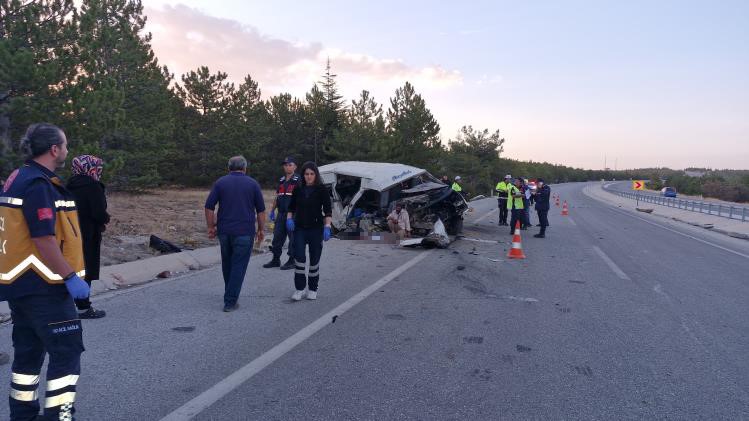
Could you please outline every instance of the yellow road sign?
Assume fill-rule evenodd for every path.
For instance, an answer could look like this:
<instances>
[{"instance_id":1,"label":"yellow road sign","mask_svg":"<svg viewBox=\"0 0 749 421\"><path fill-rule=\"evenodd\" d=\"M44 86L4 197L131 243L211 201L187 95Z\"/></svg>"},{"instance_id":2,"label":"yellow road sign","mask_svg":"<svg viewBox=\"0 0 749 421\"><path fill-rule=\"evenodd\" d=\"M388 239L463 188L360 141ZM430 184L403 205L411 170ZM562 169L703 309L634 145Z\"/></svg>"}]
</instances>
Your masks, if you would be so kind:
<instances>
[{"instance_id":1,"label":"yellow road sign","mask_svg":"<svg viewBox=\"0 0 749 421\"><path fill-rule=\"evenodd\" d=\"M645 186L645 182L641 180L633 180L632 183L632 189L635 190L644 190Z\"/></svg>"}]
</instances>

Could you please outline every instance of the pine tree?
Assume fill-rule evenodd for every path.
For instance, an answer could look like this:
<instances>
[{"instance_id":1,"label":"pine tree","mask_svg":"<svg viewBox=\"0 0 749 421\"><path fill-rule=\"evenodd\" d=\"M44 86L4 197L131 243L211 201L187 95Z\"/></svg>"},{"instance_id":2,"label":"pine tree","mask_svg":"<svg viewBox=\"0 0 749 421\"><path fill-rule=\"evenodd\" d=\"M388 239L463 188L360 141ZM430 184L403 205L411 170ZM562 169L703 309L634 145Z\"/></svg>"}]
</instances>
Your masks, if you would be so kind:
<instances>
[{"instance_id":1,"label":"pine tree","mask_svg":"<svg viewBox=\"0 0 749 421\"><path fill-rule=\"evenodd\" d=\"M214 74L205 65L182 76L182 84L176 86L176 94L187 107L180 122L184 136L182 148L185 152L184 161L184 168L191 183L207 183L226 170L226 161L230 156L238 153L232 145L230 132L231 128L229 120L231 116L232 102L235 92L234 84L227 81L228 75L220 70Z\"/></svg>"},{"instance_id":2,"label":"pine tree","mask_svg":"<svg viewBox=\"0 0 749 421\"><path fill-rule=\"evenodd\" d=\"M64 126L63 109L68 98L62 90L75 73L75 61L77 35L76 31L77 19L73 0L52 0L25 2L18 0L0 0L0 174L6 174L19 163L16 139L20 138L30 124L41 121L46 121Z\"/></svg>"},{"instance_id":3,"label":"pine tree","mask_svg":"<svg viewBox=\"0 0 749 421\"><path fill-rule=\"evenodd\" d=\"M375 161L379 159L376 153L376 145L386 137L385 130L385 123L382 106L375 101L365 89L360 95L359 100L352 100L351 106L345 111L340 130L336 131L326 151L327 155L334 161L345 160L368 161Z\"/></svg>"},{"instance_id":4,"label":"pine tree","mask_svg":"<svg viewBox=\"0 0 749 421\"><path fill-rule=\"evenodd\" d=\"M388 138L378 146L378 154L385 160L391 162L403 162L425 168L431 168L437 165L437 160L442 147L439 136L440 128L422 97L416 93L414 87L407 81L404 86L396 90L394 97L390 101L391 107L387 112L387 128Z\"/></svg>"},{"instance_id":5,"label":"pine tree","mask_svg":"<svg viewBox=\"0 0 749 421\"><path fill-rule=\"evenodd\" d=\"M268 147L271 141L270 118L266 104L261 98L262 94L257 82L248 75L234 93L230 110L229 124L231 128L232 137L230 141L236 153L240 153L250 160L256 162ZM255 164L250 168L255 177L266 182L265 174L261 174L256 171Z\"/></svg>"},{"instance_id":6,"label":"pine tree","mask_svg":"<svg viewBox=\"0 0 749 421\"><path fill-rule=\"evenodd\" d=\"M73 138L82 141L83 148L98 150L107 158L120 160L123 169L113 179L117 184L143 186L154 185L160 181L159 167L168 152L174 149L175 109L176 102L168 86L172 78L167 68L160 67L150 45L151 35L143 33L146 20L140 0L82 0L79 29L80 64L75 84L71 87L71 115L78 124Z\"/></svg>"}]
</instances>

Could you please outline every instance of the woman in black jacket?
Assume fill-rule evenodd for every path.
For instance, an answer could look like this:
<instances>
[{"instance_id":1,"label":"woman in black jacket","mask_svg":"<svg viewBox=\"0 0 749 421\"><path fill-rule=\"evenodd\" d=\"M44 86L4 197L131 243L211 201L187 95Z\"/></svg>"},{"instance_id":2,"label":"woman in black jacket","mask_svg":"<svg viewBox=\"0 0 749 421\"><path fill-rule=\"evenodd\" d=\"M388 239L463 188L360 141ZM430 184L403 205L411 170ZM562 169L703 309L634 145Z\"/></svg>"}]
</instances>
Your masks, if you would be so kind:
<instances>
[{"instance_id":1,"label":"woman in black jacket","mask_svg":"<svg viewBox=\"0 0 749 421\"><path fill-rule=\"evenodd\" d=\"M294 244L296 265L294 279L296 289L291 298L295 301L301 300L305 295L305 287L309 287L305 297L310 300L316 300L319 277L319 264L323 245L323 241L328 241L331 237L331 231L332 211L330 193L322 183L319 171L315 164L311 162L305 162L301 169L304 181L301 187L294 189L288 209L286 222L287 230L294 233ZM305 276L306 251L309 247L309 275Z\"/></svg>"},{"instance_id":2,"label":"woman in black jacket","mask_svg":"<svg viewBox=\"0 0 749 421\"><path fill-rule=\"evenodd\" d=\"M110 218L107 212L107 204L104 185L100 181L103 168L103 162L100 158L90 155L83 155L73 158L72 163L72 176L67 185L68 190L74 195L77 206L83 246L86 275L85 280L90 286L93 280L99 280L100 260L100 253L102 234ZM94 309L91 305L91 301L87 298L82 300L75 300L78 309L80 318L90 319L102 318L107 314L103 311Z\"/></svg>"}]
</instances>

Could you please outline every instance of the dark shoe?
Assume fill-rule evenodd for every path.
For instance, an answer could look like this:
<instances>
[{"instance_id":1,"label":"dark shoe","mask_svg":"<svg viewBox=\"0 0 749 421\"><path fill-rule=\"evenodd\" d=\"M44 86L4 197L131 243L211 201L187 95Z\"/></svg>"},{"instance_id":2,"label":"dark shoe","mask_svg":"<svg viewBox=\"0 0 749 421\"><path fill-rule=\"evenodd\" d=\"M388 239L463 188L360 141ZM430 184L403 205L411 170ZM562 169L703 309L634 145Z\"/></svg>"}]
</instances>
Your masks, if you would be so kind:
<instances>
[{"instance_id":1,"label":"dark shoe","mask_svg":"<svg viewBox=\"0 0 749 421\"><path fill-rule=\"evenodd\" d=\"M101 310L97 310L92 307L90 307L85 311L81 313L79 313L79 318L82 319L97 319L102 318L106 316L106 312Z\"/></svg>"},{"instance_id":2,"label":"dark shoe","mask_svg":"<svg viewBox=\"0 0 749 421\"><path fill-rule=\"evenodd\" d=\"M536 234L532 237L539 238L545 238L545 234L538 233L540 234Z\"/></svg>"},{"instance_id":3,"label":"dark shoe","mask_svg":"<svg viewBox=\"0 0 749 421\"><path fill-rule=\"evenodd\" d=\"M295 269L296 265L295 264L295 259L289 258L286 263L282 266L279 268L282 270L288 270Z\"/></svg>"},{"instance_id":4,"label":"dark shoe","mask_svg":"<svg viewBox=\"0 0 749 421\"><path fill-rule=\"evenodd\" d=\"M235 303L231 305L225 305L223 309L224 312L231 312L237 309L238 309L239 305L238 303Z\"/></svg>"},{"instance_id":5,"label":"dark shoe","mask_svg":"<svg viewBox=\"0 0 749 421\"><path fill-rule=\"evenodd\" d=\"M264 268L269 268L280 267L280 259L276 258L273 258L271 261L263 265Z\"/></svg>"}]
</instances>

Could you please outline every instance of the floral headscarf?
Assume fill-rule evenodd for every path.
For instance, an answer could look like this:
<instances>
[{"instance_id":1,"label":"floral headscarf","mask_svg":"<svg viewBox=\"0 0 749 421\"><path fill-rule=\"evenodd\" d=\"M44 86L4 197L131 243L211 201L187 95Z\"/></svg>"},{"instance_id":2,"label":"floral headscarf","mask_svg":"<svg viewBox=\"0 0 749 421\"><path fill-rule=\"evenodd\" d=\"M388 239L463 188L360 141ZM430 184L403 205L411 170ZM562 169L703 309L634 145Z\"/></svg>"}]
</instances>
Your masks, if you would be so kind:
<instances>
[{"instance_id":1,"label":"floral headscarf","mask_svg":"<svg viewBox=\"0 0 749 421\"><path fill-rule=\"evenodd\" d=\"M76 175L84 175L89 176L96 180L100 180L103 168L103 161L101 158L91 155L82 155L72 159L72 173Z\"/></svg>"}]
</instances>

